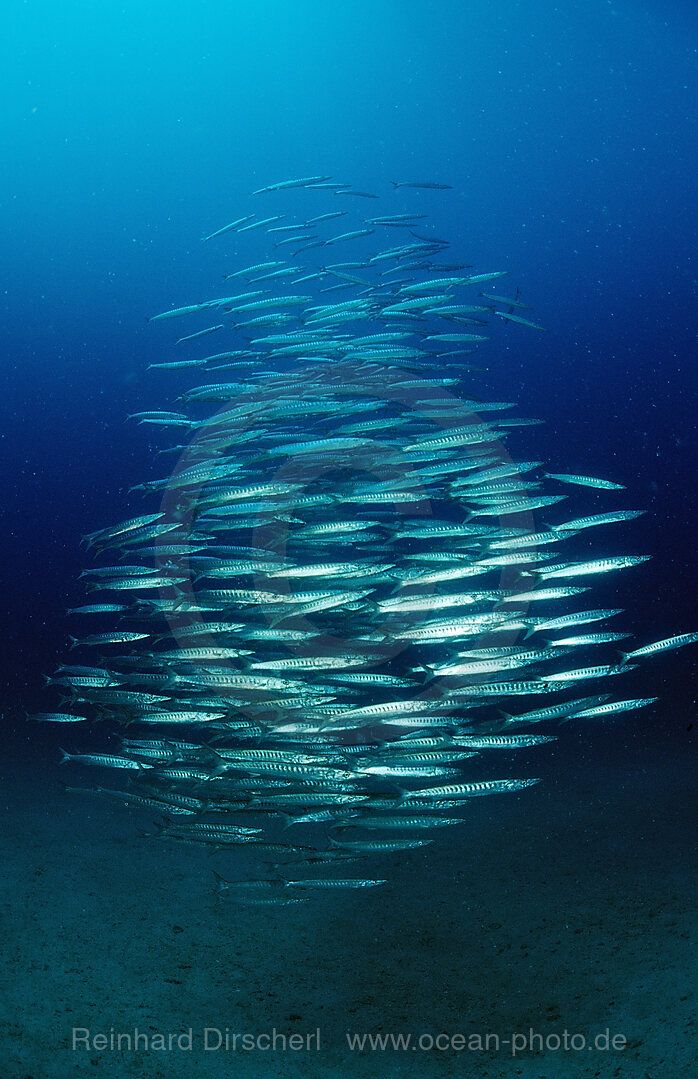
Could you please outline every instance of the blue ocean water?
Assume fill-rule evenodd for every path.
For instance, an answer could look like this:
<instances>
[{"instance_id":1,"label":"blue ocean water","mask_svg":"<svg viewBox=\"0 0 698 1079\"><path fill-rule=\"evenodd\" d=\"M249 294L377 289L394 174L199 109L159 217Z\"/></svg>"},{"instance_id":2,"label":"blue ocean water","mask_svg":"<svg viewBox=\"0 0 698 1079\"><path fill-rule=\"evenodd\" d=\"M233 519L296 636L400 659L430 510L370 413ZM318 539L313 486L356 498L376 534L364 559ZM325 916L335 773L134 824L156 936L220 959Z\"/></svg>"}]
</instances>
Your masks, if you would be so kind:
<instances>
[{"instance_id":1,"label":"blue ocean water","mask_svg":"<svg viewBox=\"0 0 698 1079\"><path fill-rule=\"evenodd\" d=\"M387 193L389 179L432 178L454 185L453 193L421 192L409 205L425 208L462 257L478 266L506 268L549 332L545 336L501 331L490 347L490 392L512 388L523 412L547 421L530 439L560 469L597 471L629 485L635 502L653 511L636 529L639 541L656 556L632 614L660 633L690 624L695 576L690 554L695 508L695 10L690 3L554 3L482 5L476 10L455 2L369 5L359 2L342 9L307 3L120 5L17 3L8 6L3 49L3 127L8 150L2 175L5 353L2 399L3 497L8 523L5 555L7 616L1 675L13 693L29 691L61 646L64 607L76 599L77 537L122 514L125 489L148 474L152 454L142 431L122 423L126 413L163 404L164 388L145 361L166 360L164 341L144 321L149 314L209 292L221 269L221 254L199 244L200 236L247 210L249 190L280 178L324 172ZM675 676L683 683L690 660L682 656Z\"/></svg>"},{"instance_id":2,"label":"blue ocean water","mask_svg":"<svg viewBox=\"0 0 698 1079\"><path fill-rule=\"evenodd\" d=\"M482 351L481 396L518 401L520 414L545 421L511 437L518 458L546 460L552 471L606 476L627 485L627 505L648 510L624 535L624 548L654 556L622 589L625 624L642 642L696 629L696 375L696 131L698 10L685 0L538 0L476 5L444 0L344 4L204 1L105 4L10 0L4 10L0 72L4 160L0 175L3 337L0 494L4 508L4 629L0 660L5 756L26 779L24 801L46 781L57 786L58 733L25 724L24 712L48 707L41 681L67 653L66 608L83 601L81 535L141 510L127 489L162 470L153 457L163 439L124 419L132 411L170 407L170 389L186 382L145 368L173 358L171 339L145 320L156 312L212 294L223 272L236 268L243 249L224 236L216 248L199 238L249 211L252 189L289 177L325 173L381 196L371 213L426 212L437 234L451 240L451 254L481 270L507 269L507 294L517 287L547 334L499 325ZM695 754L696 651L679 651L654 660L635 675L636 696L661 695L662 705L595 732L573 730L545 765L552 785L603 755L600 783L621 786L628 753L640 771L656 755L677 769ZM390 180L428 180L453 185L449 191L392 191ZM243 248L251 262L271 257L267 238L259 232ZM322 213L329 199L308 191L302 212Z\"/></svg>"}]
</instances>

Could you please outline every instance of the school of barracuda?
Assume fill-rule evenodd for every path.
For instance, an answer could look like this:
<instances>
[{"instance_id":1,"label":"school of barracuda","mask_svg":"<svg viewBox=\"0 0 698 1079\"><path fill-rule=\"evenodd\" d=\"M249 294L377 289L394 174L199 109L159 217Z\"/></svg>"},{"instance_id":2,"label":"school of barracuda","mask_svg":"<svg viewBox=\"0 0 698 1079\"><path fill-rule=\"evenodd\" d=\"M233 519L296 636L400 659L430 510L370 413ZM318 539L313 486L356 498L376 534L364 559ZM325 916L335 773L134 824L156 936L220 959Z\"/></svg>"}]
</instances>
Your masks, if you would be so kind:
<instances>
[{"instance_id":1,"label":"school of barracuda","mask_svg":"<svg viewBox=\"0 0 698 1079\"><path fill-rule=\"evenodd\" d=\"M352 218L350 209L378 196L317 176L275 183L253 193L257 199L294 199L292 211L248 213L203 238L223 245L263 229L270 243L268 260L226 269L228 294L155 314L151 322L197 316L200 324L178 337L177 346L196 347L215 333L219 352L150 366L191 372L200 382L181 394L176 410L139 413L140 423L174 430L180 444L160 450L178 458L171 473L138 486L155 504L150 511L84 537L101 561L82 575L93 601L69 613L113 627L72 639L87 657L83 666L64 664L49 681L61 691L64 709L34 717L55 724L107 719L119 729L113 752L64 753L64 758L119 777L109 785L81 788L160 815L153 835L226 853L217 890L236 902L260 905L299 902L320 889L372 887L386 882L380 859L431 843L442 830L463 825L470 798L523 790L539 781L527 762L560 722L610 716L647 706L657 698L632 698L617 688L638 659L698 641L692 632L633 649L615 623L621 609L595 607L588 594L594 578L644 563L642 553L590 553L589 540L643 512L614 506L581 516L563 502L578 486L617 493L622 485L593 477L545 471L541 461L514 462L505 448L509 431L535 421L510 417L510 402L484 402L472 393L478 369L469 363L493 318L541 331L520 300L489 291L502 272L482 272L445 258L449 243L431 236L422 205L449 185L423 181L393 182L419 201L419 211ZM324 192L331 208L309 217L302 210L308 192ZM524 751L525 775L509 775L512 751ZM352 260L331 261L345 249Z\"/></svg>"}]
</instances>

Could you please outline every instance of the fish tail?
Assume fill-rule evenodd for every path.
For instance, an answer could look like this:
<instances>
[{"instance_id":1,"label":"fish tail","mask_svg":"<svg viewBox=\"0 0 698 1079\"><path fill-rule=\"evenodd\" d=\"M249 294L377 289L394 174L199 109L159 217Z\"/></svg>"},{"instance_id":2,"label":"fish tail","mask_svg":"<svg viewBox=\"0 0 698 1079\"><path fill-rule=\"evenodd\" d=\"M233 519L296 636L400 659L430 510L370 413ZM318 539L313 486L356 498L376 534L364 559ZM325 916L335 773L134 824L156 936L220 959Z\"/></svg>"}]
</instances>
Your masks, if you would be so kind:
<instances>
[{"instance_id":1,"label":"fish tail","mask_svg":"<svg viewBox=\"0 0 698 1079\"><path fill-rule=\"evenodd\" d=\"M216 764L213 770L213 775L219 775L225 772L229 763L227 759L210 745L208 746L209 750L216 759Z\"/></svg>"}]
</instances>

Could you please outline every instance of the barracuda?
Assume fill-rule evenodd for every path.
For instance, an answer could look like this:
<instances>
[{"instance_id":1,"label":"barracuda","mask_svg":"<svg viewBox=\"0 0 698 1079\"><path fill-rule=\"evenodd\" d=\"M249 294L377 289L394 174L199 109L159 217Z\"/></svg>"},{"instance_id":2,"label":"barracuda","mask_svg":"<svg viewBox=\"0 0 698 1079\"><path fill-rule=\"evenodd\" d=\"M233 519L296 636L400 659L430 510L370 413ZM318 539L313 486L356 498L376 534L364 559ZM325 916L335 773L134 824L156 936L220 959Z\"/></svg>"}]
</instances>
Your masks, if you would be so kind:
<instances>
[{"instance_id":1,"label":"barracuda","mask_svg":"<svg viewBox=\"0 0 698 1079\"><path fill-rule=\"evenodd\" d=\"M434 798L466 798L522 790L541 782L540 778L515 780L507 779L455 784L422 789L422 790L405 792L402 796L403 800L428 800Z\"/></svg>"},{"instance_id":2,"label":"barracuda","mask_svg":"<svg viewBox=\"0 0 698 1079\"><path fill-rule=\"evenodd\" d=\"M596 577L638 564L646 558L591 549L588 529L638 518L637 509L584 514L586 498L609 498L622 485L532 459L515 462L503 448L512 428L530 425L509 400L480 400L479 360L466 359L486 344L493 325L508 322L507 336L542 330L521 299L482 294L478 287L503 272L472 269L460 252L444 263L446 241L413 230L413 242L383 248L380 229L413 227L426 216L399 205L368 219L333 205L374 196L320 175L259 186L256 196L277 200L265 218L243 212L204 238L227 246L222 276L244 291L172 308L152 317L152 329L193 346L216 333L221 351L150 365L166 374L195 367L162 403L134 417L173 442L157 452L172 455L173 474L135 485L129 495L151 499L152 510L84 536L88 550L116 552L82 577L87 589L113 590L118 601L71 608L97 620L96 631L71 642L88 653L100 648L100 667L61 667L50 680L64 698L56 710L37 714L40 722L99 724L114 737L114 752L65 754L66 759L128 772L128 790L96 792L161 816L153 837L203 844L213 857L222 850L249 880L218 881L218 890L235 901L263 906L314 900L313 891L379 886L367 859L419 848L462 820L458 811L476 796L526 789L537 779L483 779L478 753L544 750L554 736L529 733L537 723L563 723L631 713L654 698L611 700L606 692L544 706L580 681L598 679L600 689L639 660L696 642L698 634L683 633L616 655L625 633L569 630L609 619L622 608L572 611L574 598L592 589ZM352 261L322 265L329 246L352 243ZM289 826L308 826L307 846L282 842ZM594 666L576 666L580 647L602 649ZM362 867L355 877L337 878L335 866L347 859ZM395 186L437 191L447 185L425 180ZM414 832L391 837L365 834L379 828ZM575 510L561 513L562 483ZM272 258L276 244L287 245L288 261ZM311 216L304 220L297 207L309 198Z\"/></svg>"}]
</instances>

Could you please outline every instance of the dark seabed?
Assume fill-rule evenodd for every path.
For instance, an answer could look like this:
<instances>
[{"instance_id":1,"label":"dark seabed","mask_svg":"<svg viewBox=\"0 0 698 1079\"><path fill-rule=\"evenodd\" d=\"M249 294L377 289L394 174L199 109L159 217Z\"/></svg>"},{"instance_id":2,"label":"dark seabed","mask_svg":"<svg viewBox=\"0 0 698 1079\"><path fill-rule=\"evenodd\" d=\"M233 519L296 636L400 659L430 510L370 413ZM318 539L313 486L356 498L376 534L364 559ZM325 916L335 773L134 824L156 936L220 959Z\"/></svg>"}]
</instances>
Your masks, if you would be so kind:
<instances>
[{"instance_id":1,"label":"dark seabed","mask_svg":"<svg viewBox=\"0 0 698 1079\"><path fill-rule=\"evenodd\" d=\"M2 916L6 941L2 985L6 1075L55 1079L107 1069L109 1074L162 1077L252 1075L472 1075L534 1079L584 1076L692 1079L696 1026L694 763L687 756L636 741L622 754L608 753L603 735L581 738L585 763L568 751L558 781L508 799L479 801L456 840L442 838L425 852L391 857L389 885L366 895L327 895L295 907L255 910L218 901L210 887L213 865L225 875L230 857L136 838L151 822L84 796L61 793L52 768L35 774L26 760L2 780L7 799L3 849ZM192 1050L110 1053L68 1048L77 1026L97 1032L183 1032L193 1027ZM320 1034L320 1050L203 1050L205 1027L234 1032ZM483 1046L458 1050L348 1050L347 1033L480 1036ZM598 1035L623 1036L625 1049L555 1049L564 1032L592 1041ZM542 1049L527 1042L512 1059L511 1035L529 1038L531 1030L547 1040ZM499 1037L499 1050L483 1048L487 1035Z\"/></svg>"},{"instance_id":2,"label":"dark seabed","mask_svg":"<svg viewBox=\"0 0 698 1079\"><path fill-rule=\"evenodd\" d=\"M0 1079L64 1079L97 1075L168 1079L480 1076L484 1079L695 1079L697 1050L696 646L650 657L631 675L627 697L660 699L644 710L541 727L558 741L513 753L497 751L497 774L542 778L532 789L467 801L461 827L442 830L426 848L362 859L359 873L388 879L383 888L319 893L298 905L257 907L234 903L214 882L259 872L246 856L153 838L155 813L63 788L120 784L106 771L59 763L62 751L114 751L114 720L67 727L24 719L58 707L56 692L42 683L62 662L87 662L67 635L92 632L65 611L91 601L77 575L91 563L80 537L158 507L129 489L168 472L175 458L157 455L178 434L124 422L134 412L175 408L175 396L209 377L207 371L149 371L148 366L204 355L200 341L176 346L172 323L148 325L153 314L214 296L239 266L290 256L267 232L200 238L249 213L310 217L341 205L356 218L409 212L452 245L442 259L509 274L492 288L532 305L524 314L548 332L491 319L475 365L453 394L516 403L515 415L543 421L505 435L514 461L542 461L551 472L606 477L626 486L618 501L593 501L608 492L568 489L570 516L621 507L648 511L610 537L592 535L594 556L637 553L652 560L594 588L592 606L625 608L618 625L640 645L698 631L696 562L698 427L697 7L694 0L514 0L474 5L457 0L355 0L348 6L309 0L120 1L8 0L0 18L0 115L3 131L0 207L2 358L0 362L0 504L3 510L3 622L0 673L2 832L0 995ZM376 201L307 190L251 197L252 190L288 178L323 174L381 197ZM150 1048L113 1049L108 1038L137 1032ZM409 229L396 227L369 245L409 242ZM359 249L340 243L332 258L353 260ZM450 187L392 189L394 180ZM160 1051L158 1037L192 1037ZM311 269L330 258L312 250Z\"/></svg>"}]
</instances>

